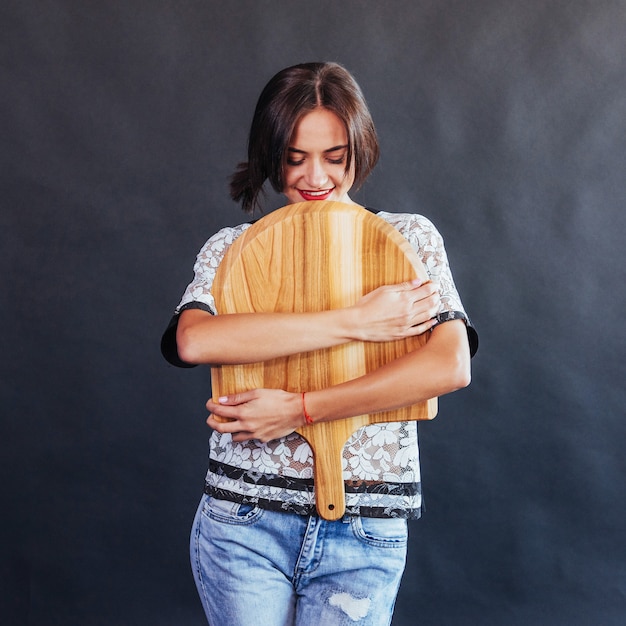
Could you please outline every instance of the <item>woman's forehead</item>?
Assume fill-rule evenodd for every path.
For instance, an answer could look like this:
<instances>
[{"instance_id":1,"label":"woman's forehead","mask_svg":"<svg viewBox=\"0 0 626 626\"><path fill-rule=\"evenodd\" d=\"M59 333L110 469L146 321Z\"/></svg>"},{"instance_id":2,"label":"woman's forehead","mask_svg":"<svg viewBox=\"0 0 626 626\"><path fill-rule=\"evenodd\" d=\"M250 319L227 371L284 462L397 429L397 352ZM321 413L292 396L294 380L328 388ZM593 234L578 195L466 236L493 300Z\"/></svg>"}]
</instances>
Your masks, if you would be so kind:
<instances>
[{"instance_id":1,"label":"woman's forehead","mask_svg":"<svg viewBox=\"0 0 626 626\"><path fill-rule=\"evenodd\" d=\"M348 144L348 134L342 120L333 112L322 108L318 108L304 115L295 126L293 135L289 144L289 148L307 152L316 151L323 152L344 147Z\"/></svg>"}]
</instances>

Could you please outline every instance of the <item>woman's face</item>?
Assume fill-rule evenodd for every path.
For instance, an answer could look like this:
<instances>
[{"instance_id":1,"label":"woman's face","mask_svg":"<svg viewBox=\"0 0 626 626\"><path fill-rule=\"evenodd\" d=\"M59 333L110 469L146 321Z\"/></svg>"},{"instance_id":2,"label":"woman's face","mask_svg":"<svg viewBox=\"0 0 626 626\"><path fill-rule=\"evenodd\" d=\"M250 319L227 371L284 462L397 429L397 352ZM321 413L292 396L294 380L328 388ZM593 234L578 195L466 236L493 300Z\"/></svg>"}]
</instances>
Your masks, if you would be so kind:
<instances>
[{"instance_id":1,"label":"woman's face","mask_svg":"<svg viewBox=\"0 0 626 626\"><path fill-rule=\"evenodd\" d=\"M284 173L285 187L283 191L290 203L314 200L328 200L352 203L348 193L354 182L354 171L352 165L347 175L345 170L348 148L347 132L341 120L332 112L322 108L317 108L301 118L297 125L293 136L288 146L287 162Z\"/></svg>"}]
</instances>

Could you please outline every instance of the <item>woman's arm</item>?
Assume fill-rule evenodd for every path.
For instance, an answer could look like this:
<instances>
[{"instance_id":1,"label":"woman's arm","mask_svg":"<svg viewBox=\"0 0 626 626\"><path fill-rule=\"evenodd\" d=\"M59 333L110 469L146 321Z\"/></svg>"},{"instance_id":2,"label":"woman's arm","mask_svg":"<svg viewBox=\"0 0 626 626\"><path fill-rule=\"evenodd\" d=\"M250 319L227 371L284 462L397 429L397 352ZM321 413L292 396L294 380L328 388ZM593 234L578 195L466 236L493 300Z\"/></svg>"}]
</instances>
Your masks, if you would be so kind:
<instances>
[{"instance_id":1,"label":"woman's arm","mask_svg":"<svg viewBox=\"0 0 626 626\"><path fill-rule=\"evenodd\" d=\"M303 352L331 347L355 340L368 341L386 341L418 335L428 330L434 325L439 306L439 294L436 285L430 282L422 284L416 281L381 287L367 294L351 307L314 313L261 313L213 315L197 308L181 312L176 335L178 355L184 362L196 364L238 364L259 362Z\"/></svg>"},{"instance_id":2,"label":"woman's arm","mask_svg":"<svg viewBox=\"0 0 626 626\"><path fill-rule=\"evenodd\" d=\"M359 378L325 389L306 393L306 408L314 422L325 421L408 406L467 386L470 381L470 358L466 327L463 321L455 320L435 326L428 342L423 346ZM254 439L268 441L288 434L304 424L301 395L280 390L257 389L222 398L218 404L209 399L207 409L212 413L206 423L221 433L232 433L235 441ZM232 421L222 422L215 420L215 415Z\"/></svg>"}]
</instances>

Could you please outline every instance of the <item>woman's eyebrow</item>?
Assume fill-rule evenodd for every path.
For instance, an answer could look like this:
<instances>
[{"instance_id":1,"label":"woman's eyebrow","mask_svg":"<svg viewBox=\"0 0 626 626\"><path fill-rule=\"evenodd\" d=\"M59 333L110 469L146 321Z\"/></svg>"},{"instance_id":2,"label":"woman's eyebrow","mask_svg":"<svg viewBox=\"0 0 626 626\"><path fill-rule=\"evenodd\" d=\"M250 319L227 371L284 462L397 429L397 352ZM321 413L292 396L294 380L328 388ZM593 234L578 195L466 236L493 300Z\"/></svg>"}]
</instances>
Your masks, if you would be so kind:
<instances>
[{"instance_id":1,"label":"woman's eyebrow","mask_svg":"<svg viewBox=\"0 0 626 626\"><path fill-rule=\"evenodd\" d=\"M348 144L344 144L346 145L339 145L328 149L323 152L325 154L337 151L348 148ZM307 154L307 152L293 147L289 147L287 152L302 154Z\"/></svg>"},{"instance_id":2,"label":"woman's eyebrow","mask_svg":"<svg viewBox=\"0 0 626 626\"><path fill-rule=\"evenodd\" d=\"M344 144L346 145L339 145L324 151L325 154L328 153L337 151L348 148L348 144Z\"/></svg>"}]
</instances>

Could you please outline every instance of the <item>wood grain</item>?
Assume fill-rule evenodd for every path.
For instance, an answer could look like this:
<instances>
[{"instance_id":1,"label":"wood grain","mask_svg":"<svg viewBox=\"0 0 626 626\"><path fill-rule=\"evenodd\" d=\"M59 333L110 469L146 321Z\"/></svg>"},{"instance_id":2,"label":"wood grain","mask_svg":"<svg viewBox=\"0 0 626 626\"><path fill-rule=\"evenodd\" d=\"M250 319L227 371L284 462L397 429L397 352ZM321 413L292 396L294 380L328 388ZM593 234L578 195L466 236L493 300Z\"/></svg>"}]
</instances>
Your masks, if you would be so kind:
<instances>
[{"instance_id":1,"label":"wood grain","mask_svg":"<svg viewBox=\"0 0 626 626\"><path fill-rule=\"evenodd\" d=\"M362 207L335 202L302 202L278 209L252 225L230 247L216 273L213 290L218 313L323 311L352 305L363 295L382 285L428 277L415 251L401 234L385 221ZM317 390L356 378L422 345L430 335L426 333L418 337L383 343L357 342L253 364L213 367L211 371L213 398L255 388L273 388L296 392ZM341 518L346 510L341 463L343 447L353 433L368 423L432 419L437 413L437 398L425 402L397 410L364 415L301 427L298 431L309 443L313 451L316 506L321 517L332 520Z\"/></svg>"}]
</instances>

